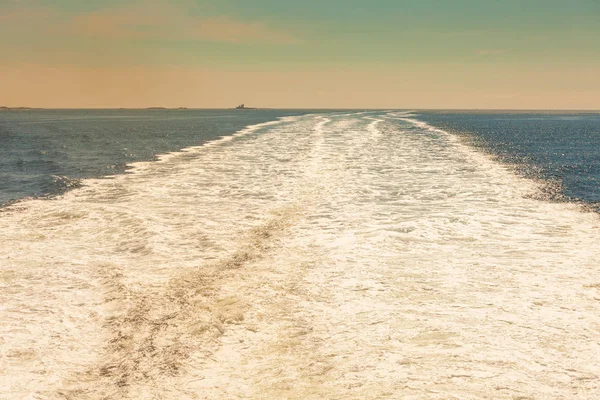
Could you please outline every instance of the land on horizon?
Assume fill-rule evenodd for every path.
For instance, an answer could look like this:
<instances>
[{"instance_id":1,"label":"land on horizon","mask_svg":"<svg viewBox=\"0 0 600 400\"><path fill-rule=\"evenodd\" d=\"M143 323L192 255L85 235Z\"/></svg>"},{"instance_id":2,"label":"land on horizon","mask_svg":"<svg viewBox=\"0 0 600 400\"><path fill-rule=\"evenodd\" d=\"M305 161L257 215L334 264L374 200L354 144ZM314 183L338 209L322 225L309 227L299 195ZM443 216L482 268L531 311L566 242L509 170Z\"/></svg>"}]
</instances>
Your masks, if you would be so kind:
<instances>
[{"instance_id":1,"label":"land on horizon","mask_svg":"<svg viewBox=\"0 0 600 400\"><path fill-rule=\"evenodd\" d=\"M375 111L384 110L426 112L454 112L487 113L503 112L514 113L534 113L538 112L559 113L599 113L600 109L569 109L519 108L432 108L406 107L399 108L389 107L376 108L366 107L354 107L350 108L336 107L248 107L241 108L235 107L165 107L161 106L143 107L39 107L17 106L16 107L0 106L0 111L39 110L237 110L322 110L328 111L343 110L371 110Z\"/></svg>"}]
</instances>

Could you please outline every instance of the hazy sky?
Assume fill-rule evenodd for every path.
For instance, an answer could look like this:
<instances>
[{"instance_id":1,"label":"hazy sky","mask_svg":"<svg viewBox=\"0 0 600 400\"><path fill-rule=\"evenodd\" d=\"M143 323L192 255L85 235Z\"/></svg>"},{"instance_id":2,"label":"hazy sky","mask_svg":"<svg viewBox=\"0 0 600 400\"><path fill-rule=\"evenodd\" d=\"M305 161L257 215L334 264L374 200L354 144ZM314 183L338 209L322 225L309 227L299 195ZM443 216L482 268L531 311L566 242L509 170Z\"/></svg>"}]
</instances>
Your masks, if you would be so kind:
<instances>
[{"instance_id":1,"label":"hazy sky","mask_svg":"<svg viewBox=\"0 0 600 400\"><path fill-rule=\"evenodd\" d=\"M145 107L149 106L230 107L242 103L260 107L401 108L511 108L600 109L600 1L596 0L171 0L0 0L0 105L54 107Z\"/></svg>"}]
</instances>

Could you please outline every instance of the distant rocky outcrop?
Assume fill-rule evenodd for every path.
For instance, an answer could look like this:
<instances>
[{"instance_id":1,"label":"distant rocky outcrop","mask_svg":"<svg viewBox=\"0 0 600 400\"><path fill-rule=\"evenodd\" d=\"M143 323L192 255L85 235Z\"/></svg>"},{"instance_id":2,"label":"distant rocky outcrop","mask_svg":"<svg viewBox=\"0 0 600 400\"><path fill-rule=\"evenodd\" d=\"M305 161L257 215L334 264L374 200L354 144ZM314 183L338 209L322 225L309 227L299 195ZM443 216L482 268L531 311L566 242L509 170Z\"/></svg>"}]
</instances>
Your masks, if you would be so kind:
<instances>
[{"instance_id":1,"label":"distant rocky outcrop","mask_svg":"<svg viewBox=\"0 0 600 400\"><path fill-rule=\"evenodd\" d=\"M247 107L244 105L246 104L242 104L236 107L235 108L235 109L240 110L253 110L257 108Z\"/></svg>"},{"instance_id":2,"label":"distant rocky outcrop","mask_svg":"<svg viewBox=\"0 0 600 400\"><path fill-rule=\"evenodd\" d=\"M168 108L166 107L149 107L145 109L148 110L187 110L187 107Z\"/></svg>"},{"instance_id":3,"label":"distant rocky outcrop","mask_svg":"<svg viewBox=\"0 0 600 400\"><path fill-rule=\"evenodd\" d=\"M0 106L0 111L4 111L19 110L32 110L41 109L41 108L23 107L14 107Z\"/></svg>"}]
</instances>

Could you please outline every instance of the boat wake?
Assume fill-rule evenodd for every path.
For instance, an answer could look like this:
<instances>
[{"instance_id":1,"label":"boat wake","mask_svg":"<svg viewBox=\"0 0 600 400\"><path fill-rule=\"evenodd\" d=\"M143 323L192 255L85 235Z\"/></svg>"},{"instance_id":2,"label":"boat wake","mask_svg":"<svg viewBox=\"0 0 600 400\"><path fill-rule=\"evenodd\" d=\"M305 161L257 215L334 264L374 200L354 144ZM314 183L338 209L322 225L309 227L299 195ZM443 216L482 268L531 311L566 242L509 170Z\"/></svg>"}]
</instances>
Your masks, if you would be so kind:
<instances>
[{"instance_id":1,"label":"boat wake","mask_svg":"<svg viewBox=\"0 0 600 400\"><path fill-rule=\"evenodd\" d=\"M248 128L238 134L160 157L159 161L134 164L130 173L106 179L81 181L82 186L52 200L27 200L6 208L0 215L0 387L0 398L94 399L377 398L477 398L486 399L545 398L596 398L598 394L600 321L599 222L595 214L583 213L573 204L544 202L531 196L540 188L444 131L421 122L408 112L333 113L286 118Z\"/></svg>"}]
</instances>

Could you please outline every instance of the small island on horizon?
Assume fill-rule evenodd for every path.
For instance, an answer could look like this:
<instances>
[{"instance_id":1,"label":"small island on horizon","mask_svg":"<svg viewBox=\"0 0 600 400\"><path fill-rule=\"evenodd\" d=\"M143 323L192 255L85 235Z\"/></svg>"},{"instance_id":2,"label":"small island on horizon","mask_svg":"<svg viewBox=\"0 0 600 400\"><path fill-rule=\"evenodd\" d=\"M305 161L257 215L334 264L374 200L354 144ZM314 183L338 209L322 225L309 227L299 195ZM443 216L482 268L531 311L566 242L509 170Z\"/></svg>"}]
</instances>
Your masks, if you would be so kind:
<instances>
[{"instance_id":1,"label":"small island on horizon","mask_svg":"<svg viewBox=\"0 0 600 400\"><path fill-rule=\"evenodd\" d=\"M245 104L242 104L236 107L235 108L235 109L240 110L256 110L257 108L250 107L246 107Z\"/></svg>"},{"instance_id":2,"label":"small island on horizon","mask_svg":"<svg viewBox=\"0 0 600 400\"><path fill-rule=\"evenodd\" d=\"M0 106L0 110L3 111L22 110L38 110L43 108L24 107L14 107Z\"/></svg>"},{"instance_id":3,"label":"small island on horizon","mask_svg":"<svg viewBox=\"0 0 600 400\"><path fill-rule=\"evenodd\" d=\"M146 110L186 110L189 108L185 107L167 108L168 107L147 107Z\"/></svg>"}]
</instances>

